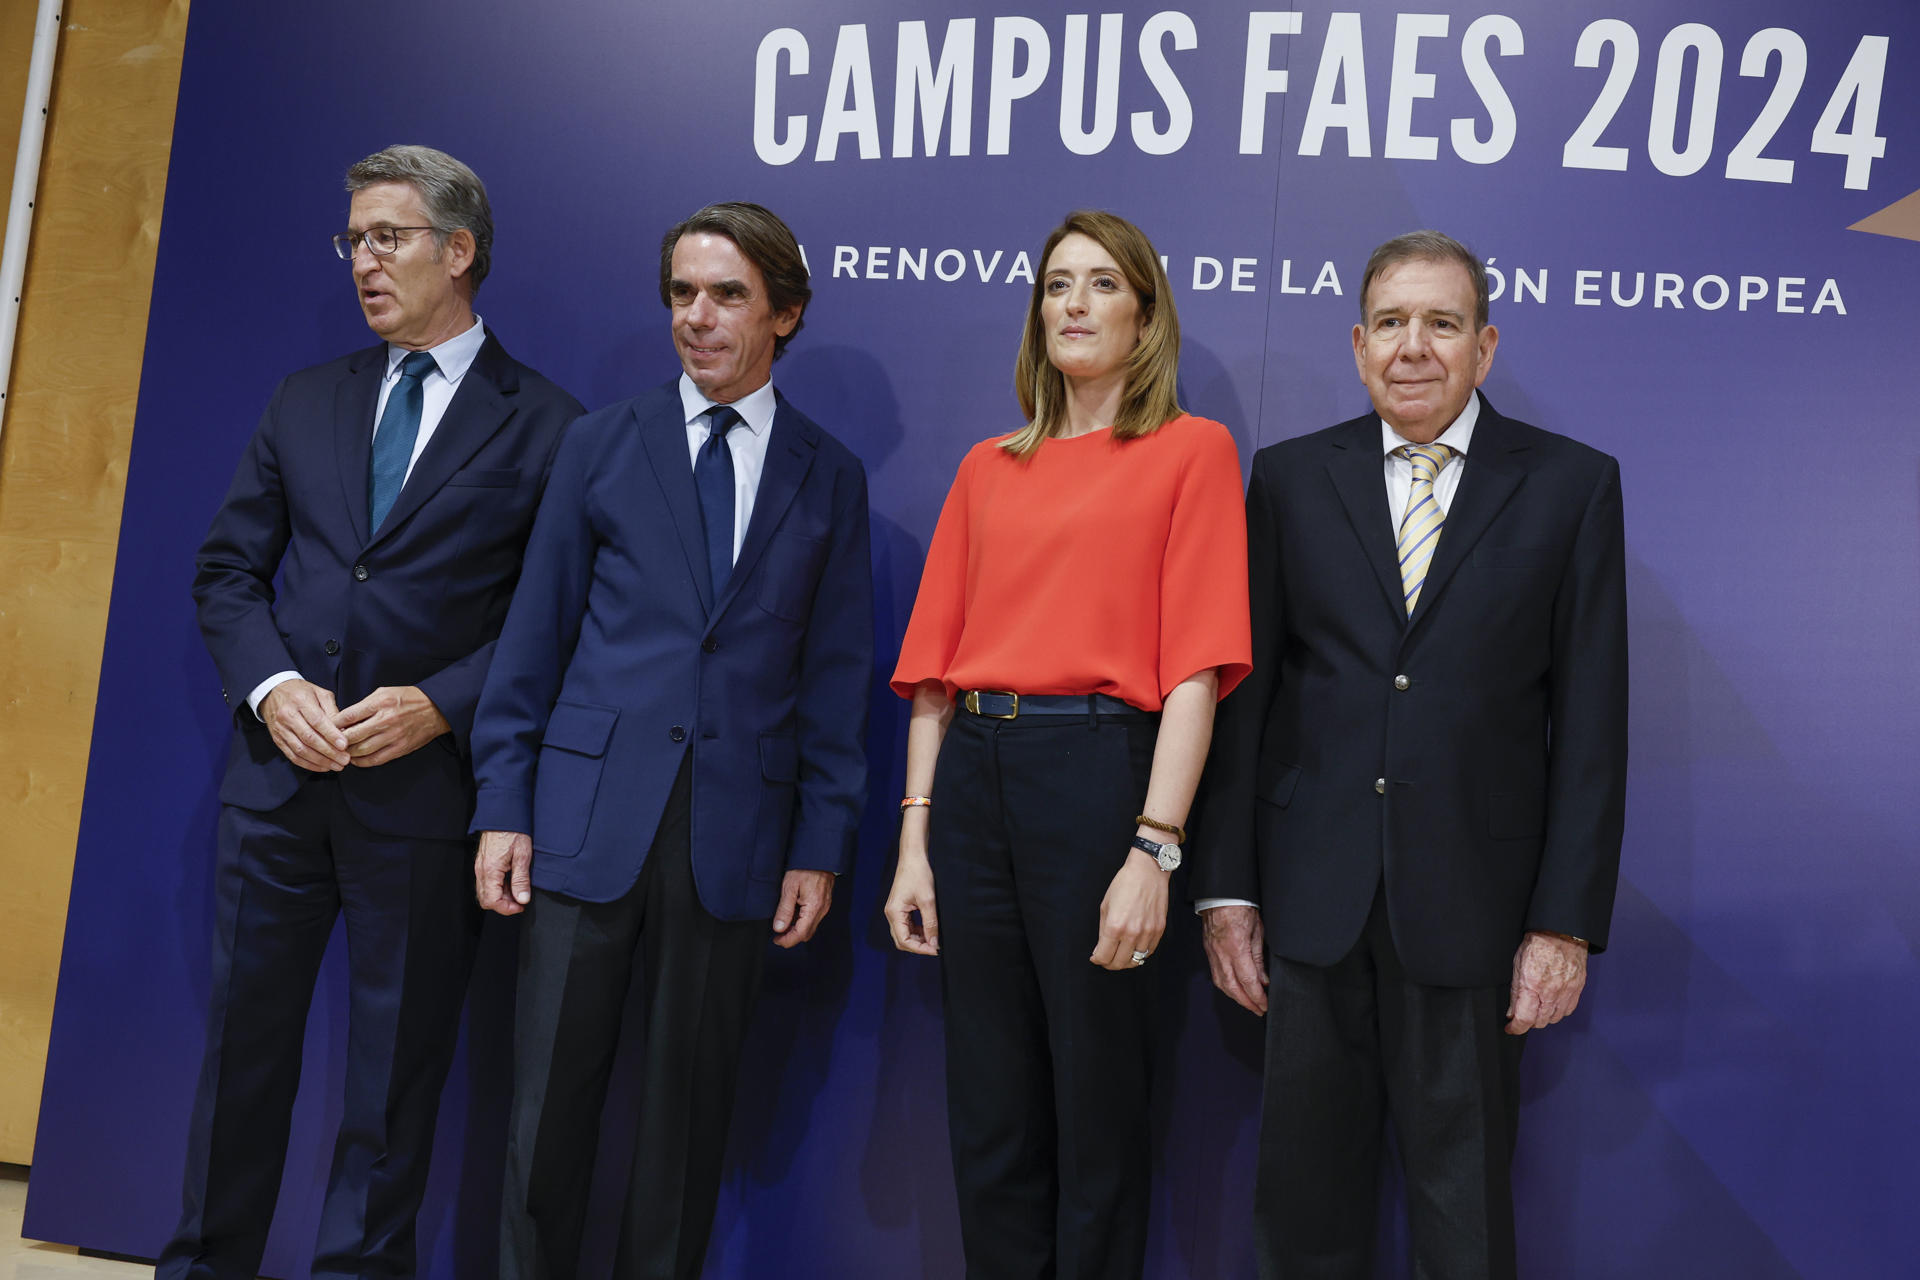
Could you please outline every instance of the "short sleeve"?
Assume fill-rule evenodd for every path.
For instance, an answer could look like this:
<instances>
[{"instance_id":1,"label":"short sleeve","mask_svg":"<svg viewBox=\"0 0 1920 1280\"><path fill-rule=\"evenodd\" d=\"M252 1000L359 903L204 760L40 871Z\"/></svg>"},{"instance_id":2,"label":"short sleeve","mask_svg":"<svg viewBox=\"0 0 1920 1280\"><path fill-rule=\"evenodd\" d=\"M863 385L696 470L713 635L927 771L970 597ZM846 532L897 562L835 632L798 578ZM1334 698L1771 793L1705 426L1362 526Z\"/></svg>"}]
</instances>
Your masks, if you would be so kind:
<instances>
[{"instance_id":1,"label":"short sleeve","mask_svg":"<svg viewBox=\"0 0 1920 1280\"><path fill-rule=\"evenodd\" d=\"M959 645L964 625L969 528L969 481L978 447L962 461L942 508L927 555L915 601L890 687L901 698L911 699L919 683L931 680L944 680Z\"/></svg>"},{"instance_id":2,"label":"short sleeve","mask_svg":"<svg viewBox=\"0 0 1920 1280\"><path fill-rule=\"evenodd\" d=\"M1187 678L1210 668L1218 668L1218 696L1223 698L1251 672L1252 654L1249 609L1245 505L1237 447L1227 428L1208 420L1195 420L1191 444L1174 497L1161 581L1161 637L1158 672L1162 697Z\"/></svg>"}]
</instances>

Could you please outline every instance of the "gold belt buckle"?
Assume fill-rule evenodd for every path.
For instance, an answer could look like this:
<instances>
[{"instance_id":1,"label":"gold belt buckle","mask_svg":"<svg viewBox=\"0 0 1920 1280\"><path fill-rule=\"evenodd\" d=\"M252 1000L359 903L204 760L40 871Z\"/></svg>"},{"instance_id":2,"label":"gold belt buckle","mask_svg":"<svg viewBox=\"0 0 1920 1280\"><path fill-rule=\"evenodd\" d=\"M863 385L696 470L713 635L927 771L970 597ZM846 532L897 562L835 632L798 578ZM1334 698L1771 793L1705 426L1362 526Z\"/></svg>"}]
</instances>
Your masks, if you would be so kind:
<instances>
[{"instance_id":1,"label":"gold belt buckle","mask_svg":"<svg viewBox=\"0 0 1920 1280\"><path fill-rule=\"evenodd\" d=\"M981 712L979 704L979 690L970 690L964 695L963 704L970 713L988 718L1007 720L1017 718L1019 711L1019 696L1017 692L1005 691L1005 696L1012 698L1012 710L1008 713L1002 714ZM984 691L990 693L1000 693L1003 691Z\"/></svg>"}]
</instances>

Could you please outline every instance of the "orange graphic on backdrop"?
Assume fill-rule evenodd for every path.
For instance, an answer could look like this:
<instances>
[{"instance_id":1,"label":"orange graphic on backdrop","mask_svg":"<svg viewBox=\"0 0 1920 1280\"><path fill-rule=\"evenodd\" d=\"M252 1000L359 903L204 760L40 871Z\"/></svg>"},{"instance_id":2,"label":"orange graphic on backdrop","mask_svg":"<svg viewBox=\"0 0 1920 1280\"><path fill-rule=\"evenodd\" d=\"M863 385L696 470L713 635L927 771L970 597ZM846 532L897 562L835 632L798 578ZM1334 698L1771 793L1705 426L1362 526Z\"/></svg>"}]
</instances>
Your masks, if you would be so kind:
<instances>
[{"instance_id":1,"label":"orange graphic on backdrop","mask_svg":"<svg viewBox=\"0 0 1920 1280\"><path fill-rule=\"evenodd\" d=\"M1850 230L1920 241L1920 190L1850 226Z\"/></svg>"}]
</instances>

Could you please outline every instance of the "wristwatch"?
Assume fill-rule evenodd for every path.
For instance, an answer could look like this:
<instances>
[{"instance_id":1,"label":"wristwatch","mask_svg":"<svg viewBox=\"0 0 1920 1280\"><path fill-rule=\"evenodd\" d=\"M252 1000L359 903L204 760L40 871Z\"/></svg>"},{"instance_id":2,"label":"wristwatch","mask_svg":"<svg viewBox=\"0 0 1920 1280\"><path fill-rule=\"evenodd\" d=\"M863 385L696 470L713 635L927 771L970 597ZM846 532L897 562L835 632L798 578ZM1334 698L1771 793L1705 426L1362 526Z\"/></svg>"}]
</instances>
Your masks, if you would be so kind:
<instances>
[{"instance_id":1,"label":"wristwatch","mask_svg":"<svg viewBox=\"0 0 1920 1280\"><path fill-rule=\"evenodd\" d=\"M1132 839L1132 847L1147 853L1154 858L1161 870L1171 872L1181 865L1182 853L1180 845L1175 842L1158 843L1137 835Z\"/></svg>"}]
</instances>

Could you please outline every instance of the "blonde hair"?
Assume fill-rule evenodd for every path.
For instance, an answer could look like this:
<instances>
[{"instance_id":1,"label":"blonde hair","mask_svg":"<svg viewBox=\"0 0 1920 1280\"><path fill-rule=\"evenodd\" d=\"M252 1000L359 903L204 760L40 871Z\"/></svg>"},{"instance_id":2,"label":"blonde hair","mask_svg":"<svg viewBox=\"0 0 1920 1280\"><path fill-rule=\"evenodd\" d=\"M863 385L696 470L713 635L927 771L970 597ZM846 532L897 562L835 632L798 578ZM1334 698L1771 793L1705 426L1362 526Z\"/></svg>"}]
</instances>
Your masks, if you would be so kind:
<instances>
[{"instance_id":1,"label":"blonde hair","mask_svg":"<svg viewBox=\"0 0 1920 1280\"><path fill-rule=\"evenodd\" d=\"M1034 283L1015 370L1015 391L1028 425L999 444L1017 457L1027 457L1062 430L1066 415L1065 378L1048 357L1045 325L1041 316L1046 280L1046 265L1059 243L1072 233L1086 236L1109 253L1139 300L1143 323L1140 339L1127 359L1120 407L1111 430L1112 439L1125 440L1147 435L1182 413L1177 397L1179 325L1169 281L1151 242L1137 227L1116 215L1098 210L1071 212L1046 240Z\"/></svg>"}]
</instances>

